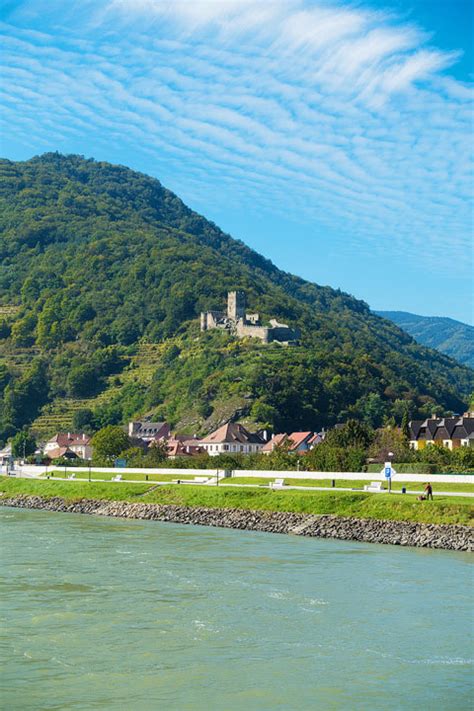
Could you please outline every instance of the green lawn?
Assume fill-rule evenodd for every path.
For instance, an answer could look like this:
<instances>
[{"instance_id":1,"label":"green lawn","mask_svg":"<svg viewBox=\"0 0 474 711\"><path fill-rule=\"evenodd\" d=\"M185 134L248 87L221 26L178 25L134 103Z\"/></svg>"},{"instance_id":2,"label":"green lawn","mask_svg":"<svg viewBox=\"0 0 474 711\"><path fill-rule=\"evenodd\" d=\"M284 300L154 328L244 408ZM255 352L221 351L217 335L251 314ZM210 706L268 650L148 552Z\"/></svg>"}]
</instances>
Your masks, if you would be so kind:
<instances>
[{"instance_id":1,"label":"green lawn","mask_svg":"<svg viewBox=\"0 0 474 711\"><path fill-rule=\"evenodd\" d=\"M131 473L118 470L106 473L91 471L91 479L109 481L119 474L128 481L145 481L147 476L149 482L170 482L174 480L194 480L196 475L175 473L171 474L148 474L138 471ZM269 478L261 477L237 477L220 479L220 485L245 484L256 486L267 486L278 476ZM285 484L291 486L331 487L333 481L329 478L324 480L304 479L294 479L286 477ZM474 484L447 484L437 484L436 489L447 492L474 493ZM335 480L336 488L362 489L370 481L364 480L345 480ZM414 483L392 482L392 491L401 491L402 486L406 487L408 491L419 491L423 489L423 483ZM75 472L75 479L89 480L89 472ZM64 480L64 471L57 469L48 474ZM387 487L385 481L383 487ZM211 472L208 476L212 476Z\"/></svg>"},{"instance_id":2,"label":"green lawn","mask_svg":"<svg viewBox=\"0 0 474 711\"><path fill-rule=\"evenodd\" d=\"M259 477L235 477L222 480L222 485L241 484L251 484L257 486L267 485L275 480L278 476L269 478ZM332 480L329 478L324 480L304 479L295 479L284 477L285 485L296 486L332 487ZM445 483L437 484L434 491L435 494L437 489L445 492L474 493L474 484L458 484ZM365 485L371 482L367 480L350 480L338 479L334 481L337 488L363 489ZM422 482L392 482L392 491L401 491L402 487L406 487L408 491L421 491L424 487ZM384 482L384 488L388 488L388 484ZM429 476L427 476L426 481L430 481Z\"/></svg>"},{"instance_id":3,"label":"green lawn","mask_svg":"<svg viewBox=\"0 0 474 711\"><path fill-rule=\"evenodd\" d=\"M148 475L148 481L152 481L156 482L161 481L170 482L177 479L184 480L193 480L196 475L184 475L179 473L173 474L146 474L142 472L132 472L134 473L123 472L118 469L113 472L109 472L105 473L101 472L91 471L91 479L110 481L117 475L121 475L123 479L131 481L146 481ZM74 473L75 479L88 480L90 476L88 472L79 471ZM63 479L65 478L64 471L59 469L48 473L48 475ZM69 469L67 476L73 473ZM42 476L46 479L46 474Z\"/></svg>"},{"instance_id":4,"label":"green lawn","mask_svg":"<svg viewBox=\"0 0 474 711\"><path fill-rule=\"evenodd\" d=\"M372 494L363 492L311 491L274 491L256 488L201 487L193 485L161 487L147 493L154 484L119 484L92 482L64 482L49 480L16 479L0 477L0 490L3 496L22 494L40 495L47 497L57 496L72 500L84 498L95 498L107 500L140 501L146 503L170 504L186 506L197 506L295 512L319 514L330 514L368 518L434 523L474 525L474 506L469 499L458 497L438 497L432 502L418 502L415 498L397 494Z\"/></svg>"}]
</instances>

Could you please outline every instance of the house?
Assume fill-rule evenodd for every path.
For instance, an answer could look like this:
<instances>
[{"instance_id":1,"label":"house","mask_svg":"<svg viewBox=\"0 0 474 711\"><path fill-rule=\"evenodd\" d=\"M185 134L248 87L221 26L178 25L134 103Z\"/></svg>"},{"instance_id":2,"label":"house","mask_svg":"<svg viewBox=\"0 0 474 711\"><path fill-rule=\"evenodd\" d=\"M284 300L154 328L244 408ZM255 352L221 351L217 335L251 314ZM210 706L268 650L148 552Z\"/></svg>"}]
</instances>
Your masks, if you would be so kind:
<instances>
[{"instance_id":1,"label":"house","mask_svg":"<svg viewBox=\"0 0 474 711\"><path fill-rule=\"evenodd\" d=\"M184 456L195 456L204 453L205 451L199 444L199 440L192 438L190 439L179 435L178 438L173 437L167 440L167 456L169 459L173 459Z\"/></svg>"},{"instance_id":2,"label":"house","mask_svg":"<svg viewBox=\"0 0 474 711\"><path fill-rule=\"evenodd\" d=\"M414 420L409 423L410 439L410 447L415 450L421 450L427 446L435 444L453 449L465 446L469 447L474 446L474 412L466 412L462 417L438 417L434 415L430 418L423 420Z\"/></svg>"},{"instance_id":3,"label":"house","mask_svg":"<svg viewBox=\"0 0 474 711\"><path fill-rule=\"evenodd\" d=\"M288 452L303 453L310 450L317 444L323 441L325 432L315 433L308 431L310 432L294 432L290 434L282 433L274 435L272 439L263 446L262 453L267 454L271 453L277 447L286 445L288 448Z\"/></svg>"},{"instance_id":4,"label":"house","mask_svg":"<svg viewBox=\"0 0 474 711\"><path fill-rule=\"evenodd\" d=\"M170 426L165 422L131 421L128 426L128 433L129 437L147 442L151 442L153 440L158 441L161 439L169 439L171 435Z\"/></svg>"},{"instance_id":5,"label":"house","mask_svg":"<svg viewBox=\"0 0 474 711\"><path fill-rule=\"evenodd\" d=\"M269 454L274 451L276 447L282 446L287 440L289 436L285 433L280 433L274 435L269 441L264 444L261 451L264 454Z\"/></svg>"},{"instance_id":6,"label":"house","mask_svg":"<svg viewBox=\"0 0 474 711\"><path fill-rule=\"evenodd\" d=\"M215 456L225 453L240 453L244 454L255 453L261 451L265 443L263 438L258 433L250 433L243 425L236 423L227 423L215 431L200 440L199 445L204 450L211 456Z\"/></svg>"},{"instance_id":7,"label":"house","mask_svg":"<svg viewBox=\"0 0 474 711\"><path fill-rule=\"evenodd\" d=\"M81 459L90 460L92 456L91 438L84 433L58 433L44 445L44 454L52 460L59 457L68 456L72 458L76 457Z\"/></svg>"},{"instance_id":8,"label":"house","mask_svg":"<svg viewBox=\"0 0 474 711\"><path fill-rule=\"evenodd\" d=\"M307 431L309 432L294 432L289 435L290 447L289 451L291 452L302 453L307 451L311 448L309 443L315 433Z\"/></svg>"}]
</instances>

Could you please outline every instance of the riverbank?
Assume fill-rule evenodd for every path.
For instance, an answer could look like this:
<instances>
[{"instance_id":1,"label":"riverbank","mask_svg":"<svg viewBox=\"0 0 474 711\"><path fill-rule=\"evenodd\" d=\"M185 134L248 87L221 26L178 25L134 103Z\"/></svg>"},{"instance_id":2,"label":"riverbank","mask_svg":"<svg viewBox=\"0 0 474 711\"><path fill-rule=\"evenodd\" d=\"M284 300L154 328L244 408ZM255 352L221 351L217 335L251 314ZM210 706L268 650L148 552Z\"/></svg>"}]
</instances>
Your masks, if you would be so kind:
<instances>
[{"instance_id":1,"label":"riverbank","mask_svg":"<svg viewBox=\"0 0 474 711\"><path fill-rule=\"evenodd\" d=\"M15 507L136 519L140 519L287 534L398 545L465 551L474 550L474 529L468 525L423 523L414 521L336 515L332 513L234 507L191 505L184 505L176 503L158 503L136 500L137 496L148 498L163 492L162 488L149 493L149 487L137 486L145 491L133 491L135 501L111 499L110 494L125 493L120 485L101 485L114 490L101 497L96 487L95 496L83 497L77 498L77 486L64 484L58 486L70 488L66 496L54 495L50 490L42 495L10 490L26 484L42 485L37 482L10 482L2 480L2 494L0 498L0 505ZM271 495L275 504L284 505L279 491ZM57 488L57 483L43 485Z\"/></svg>"}]
</instances>

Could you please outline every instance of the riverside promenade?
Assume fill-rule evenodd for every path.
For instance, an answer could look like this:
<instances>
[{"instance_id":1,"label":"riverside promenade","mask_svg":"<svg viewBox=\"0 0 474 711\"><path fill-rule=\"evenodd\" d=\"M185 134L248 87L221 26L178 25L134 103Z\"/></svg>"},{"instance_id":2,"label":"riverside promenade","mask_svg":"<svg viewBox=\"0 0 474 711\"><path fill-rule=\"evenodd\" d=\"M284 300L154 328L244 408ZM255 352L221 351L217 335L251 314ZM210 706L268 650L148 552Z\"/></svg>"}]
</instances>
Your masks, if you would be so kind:
<instances>
[{"instance_id":1,"label":"riverside promenade","mask_svg":"<svg viewBox=\"0 0 474 711\"><path fill-rule=\"evenodd\" d=\"M256 486L287 490L344 491L363 491L365 485L375 482L381 482L383 487L379 492L373 491L369 493L389 493L387 480L381 473L351 472L310 472L255 470L236 470L228 471L212 469L150 468L145 469L101 467L70 467L38 466L24 465L15 469L9 474L21 478L41 479L50 478L74 483L88 481L100 482L156 484L157 486L180 485L240 487L251 488ZM474 498L474 476L458 474L428 474L398 473L391 479L392 493L400 493L403 484L406 495L417 496L423 494L423 486L428 480L432 484L435 495L440 496ZM6 474L6 467L0 467L0 474ZM275 482L284 482L277 487L274 486Z\"/></svg>"}]
</instances>

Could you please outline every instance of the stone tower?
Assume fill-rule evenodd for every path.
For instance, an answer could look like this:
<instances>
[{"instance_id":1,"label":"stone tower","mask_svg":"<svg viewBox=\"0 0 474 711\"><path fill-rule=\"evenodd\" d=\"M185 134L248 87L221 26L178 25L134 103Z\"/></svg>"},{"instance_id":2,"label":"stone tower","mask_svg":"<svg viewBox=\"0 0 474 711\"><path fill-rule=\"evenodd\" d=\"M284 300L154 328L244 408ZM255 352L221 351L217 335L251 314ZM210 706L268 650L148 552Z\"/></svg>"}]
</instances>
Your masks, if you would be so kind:
<instances>
[{"instance_id":1,"label":"stone tower","mask_svg":"<svg viewBox=\"0 0 474 711\"><path fill-rule=\"evenodd\" d=\"M245 292L241 291L232 291L228 293L228 305L227 312L228 318L236 322L240 319L245 319L246 301L245 296Z\"/></svg>"}]
</instances>

